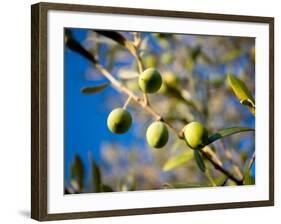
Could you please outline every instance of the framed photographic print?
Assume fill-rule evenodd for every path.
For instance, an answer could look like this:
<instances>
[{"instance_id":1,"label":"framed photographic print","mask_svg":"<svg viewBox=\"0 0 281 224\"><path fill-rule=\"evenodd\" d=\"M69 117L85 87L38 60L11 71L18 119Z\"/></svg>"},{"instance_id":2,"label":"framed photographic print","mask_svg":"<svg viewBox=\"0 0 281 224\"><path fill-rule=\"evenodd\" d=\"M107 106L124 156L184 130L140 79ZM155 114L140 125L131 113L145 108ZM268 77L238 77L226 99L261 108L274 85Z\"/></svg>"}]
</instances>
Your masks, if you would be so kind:
<instances>
[{"instance_id":1,"label":"framed photographic print","mask_svg":"<svg viewBox=\"0 0 281 224\"><path fill-rule=\"evenodd\" d=\"M262 206L272 206L274 202L274 19L269 17L244 16L188 12L47 3L32 4L32 190L32 218L42 221L49 220L131 215Z\"/></svg>"}]
</instances>

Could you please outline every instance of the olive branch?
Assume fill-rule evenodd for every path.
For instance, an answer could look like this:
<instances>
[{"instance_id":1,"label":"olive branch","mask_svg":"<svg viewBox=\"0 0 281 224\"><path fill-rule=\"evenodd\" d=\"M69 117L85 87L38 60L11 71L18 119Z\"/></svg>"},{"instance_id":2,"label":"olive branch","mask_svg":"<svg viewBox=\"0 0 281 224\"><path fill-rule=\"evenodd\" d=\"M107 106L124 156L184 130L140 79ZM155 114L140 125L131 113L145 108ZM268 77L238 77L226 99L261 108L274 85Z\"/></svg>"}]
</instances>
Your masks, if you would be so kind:
<instances>
[{"instance_id":1,"label":"olive branch","mask_svg":"<svg viewBox=\"0 0 281 224\"><path fill-rule=\"evenodd\" d=\"M154 117L156 121L160 121L166 124L176 135L179 139L184 140L184 135L183 130L178 131L172 124L165 119L150 105L148 97L146 93L143 93L143 97L140 97L133 92L120 82L103 66L99 63L94 54L84 48L72 35L70 31L66 29L65 35L66 37L65 41L68 48L73 51L79 54L92 63L95 67L112 85L116 90L128 96L128 97L123 107L125 109L131 100L135 102L145 111L153 117ZM254 131L254 129L248 128L243 128L239 127L237 128L230 128L221 130L209 137L207 141L202 145L193 151L199 151L205 159L206 159L212 164L215 169L219 171L225 175L227 179L234 181L238 185L243 185L244 177L240 179L235 176L229 171L223 167L223 164L219 161L208 151L203 148L208 145L221 138L234 134L247 131ZM135 44L124 37L120 34L116 32L112 31L92 31L98 33L113 40L127 49L134 57L137 63L140 75L143 72L144 68L141 57L138 52L138 47L141 41L140 36L134 33L134 40ZM87 93L91 93L91 87L89 87L82 90ZM248 167L252 167L253 160L251 160ZM244 100L242 103L246 101Z\"/></svg>"}]
</instances>

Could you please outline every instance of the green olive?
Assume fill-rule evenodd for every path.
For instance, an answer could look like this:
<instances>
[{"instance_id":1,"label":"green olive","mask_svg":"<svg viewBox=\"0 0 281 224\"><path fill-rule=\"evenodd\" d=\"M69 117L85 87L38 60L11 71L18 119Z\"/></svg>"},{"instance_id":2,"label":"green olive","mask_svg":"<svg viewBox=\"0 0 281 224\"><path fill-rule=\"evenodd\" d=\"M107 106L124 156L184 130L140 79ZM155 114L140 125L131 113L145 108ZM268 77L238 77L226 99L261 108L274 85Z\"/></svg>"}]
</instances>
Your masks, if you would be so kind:
<instances>
[{"instance_id":1,"label":"green olive","mask_svg":"<svg viewBox=\"0 0 281 224\"><path fill-rule=\"evenodd\" d=\"M167 73L165 73L164 78L164 80L167 85L168 86L172 88L177 88L179 83L179 81L177 75L173 73L169 72Z\"/></svg>"},{"instance_id":2,"label":"green olive","mask_svg":"<svg viewBox=\"0 0 281 224\"><path fill-rule=\"evenodd\" d=\"M165 52L165 53L161 55L161 62L164 64L171 64L172 63L174 59L173 55L169 52Z\"/></svg>"},{"instance_id":3,"label":"green olive","mask_svg":"<svg viewBox=\"0 0 281 224\"><path fill-rule=\"evenodd\" d=\"M164 123L159 121L152 123L148 128L146 134L146 138L149 145L154 148L161 148L165 146L168 141L169 135L168 130Z\"/></svg>"},{"instance_id":4,"label":"green olive","mask_svg":"<svg viewBox=\"0 0 281 224\"><path fill-rule=\"evenodd\" d=\"M107 125L111 132L118 134L122 134L128 131L131 126L132 122L132 118L130 113L124 109L122 108L115 108L109 115L107 121Z\"/></svg>"},{"instance_id":5,"label":"green olive","mask_svg":"<svg viewBox=\"0 0 281 224\"><path fill-rule=\"evenodd\" d=\"M169 91L169 89L177 89L179 85L179 80L176 74L175 74L171 72L167 72L163 74L163 80L162 85L159 91L161 93L168 93Z\"/></svg>"},{"instance_id":6,"label":"green olive","mask_svg":"<svg viewBox=\"0 0 281 224\"><path fill-rule=\"evenodd\" d=\"M154 68L149 68L145 70L139 77L138 83L141 90L145 93L153 93L157 92L160 88L162 84L162 79L160 73Z\"/></svg>"},{"instance_id":7,"label":"green olive","mask_svg":"<svg viewBox=\"0 0 281 224\"><path fill-rule=\"evenodd\" d=\"M145 67L149 68L147 67L153 67L157 66L157 60L156 56L155 56L151 54L150 54L146 56L145 56L143 60L143 62L145 66Z\"/></svg>"},{"instance_id":8,"label":"green olive","mask_svg":"<svg viewBox=\"0 0 281 224\"><path fill-rule=\"evenodd\" d=\"M191 148L196 149L205 143L207 143L206 142L208 138L208 134L206 129L201 123L197 122L191 122L184 127L184 136L187 143Z\"/></svg>"}]
</instances>

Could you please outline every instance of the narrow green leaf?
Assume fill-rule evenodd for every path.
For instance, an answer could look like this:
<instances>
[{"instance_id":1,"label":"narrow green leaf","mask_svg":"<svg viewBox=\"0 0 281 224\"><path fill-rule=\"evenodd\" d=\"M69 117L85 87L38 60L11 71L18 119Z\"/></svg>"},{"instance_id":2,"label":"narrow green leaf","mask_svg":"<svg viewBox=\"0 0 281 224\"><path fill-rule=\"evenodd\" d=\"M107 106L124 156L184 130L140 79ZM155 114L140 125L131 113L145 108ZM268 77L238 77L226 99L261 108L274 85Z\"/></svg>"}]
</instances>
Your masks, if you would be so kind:
<instances>
[{"instance_id":1,"label":"narrow green leaf","mask_svg":"<svg viewBox=\"0 0 281 224\"><path fill-rule=\"evenodd\" d=\"M229 86L231 87L234 93L240 102L240 103L252 108L255 108L255 101L252 95L247 87L243 81L231 74L228 74L227 78Z\"/></svg>"},{"instance_id":2,"label":"narrow green leaf","mask_svg":"<svg viewBox=\"0 0 281 224\"><path fill-rule=\"evenodd\" d=\"M77 179L71 179L70 182L70 184L72 188L74 193L79 193L82 191L82 187L84 186L80 186L79 181L78 183Z\"/></svg>"},{"instance_id":3,"label":"narrow green leaf","mask_svg":"<svg viewBox=\"0 0 281 224\"><path fill-rule=\"evenodd\" d=\"M114 190L108 185L102 184L102 192L114 192Z\"/></svg>"},{"instance_id":4,"label":"narrow green leaf","mask_svg":"<svg viewBox=\"0 0 281 224\"><path fill-rule=\"evenodd\" d=\"M102 192L103 188L102 190L102 181L101 174L100 170L98 166L94 160L92 160L92 179L94 187L94 191L97 192Z\"/></svg>"},{"instance_id":5,"label":"narrow green leaf","mask_svg":"<svg viewBox=\"0 0 281 224\"><path fill-rule=\"evenodd\" d=\"M191 188L206 187L211 186L207 184L202 185L204 184L194 183L166 183L162 185L164 186L163 187L166 189L174 189L187 188Z\"/></svg>"},{"instance_id":6,"label":"narrow green leaf","mask_svg":"<svg viewBox=\"0 0 281 224\"><path fill-rule=\"evenodd\" d=\"M193 152L190 150L187 151L179 155L173 157L168 160L164 165L163 169L164 171L168 171L185 164L187 162L193 158Z\"/></svg>"},{"instance_id":7,"label":"narrow green leaf","mask_svg":"<svg viewBox=\"0 0 281 224\"><path fill-rule=\"evenodd\" d=\"M250 172L251 170L251 168L255 161L255 154L254 154L247 165L245 169L244 173L243 177L244 176L243 180L245 185L250 185L255 184L255 178L251 176Z\"/></svg>"},{"instance_id":8,"label":"narrow green leaf","mask_svg":"<svg viewBox=\"0 0 281 224\"><path fill-rule=\"evenodd\" d=\"M227 186L227 181L228 183L229 177L228 179L225 175L221 175L221 176L215 179L215 184L218 186Z\"/></svg>"},{"instance_id":9,"label":"narrow green leaf","mask_svg":"<svg viewBox=\"0 0 281 224\"><path fill-rule=\"evenodd\" d=\"M75 190L70 187L65 187L64 193L67 194L72 194L76 193Z\"/></svg>"},{"instance_id":10,"label":"narrow green leaf","mask_svg":"<svg viewBox=\"0 0 281 224\"><path fill-rule=\"evenodd\" d=\"M206 171L206 167L203 159L199 151L197 150L192 151L194 152L194 157L197 165L200 170L204 173Z\"/></svg>"},{"instance_id":11,"label":"narrow green leaf","mask_svg":"<svg viewBox=\"0 0 281 224\"><path fill-rule=\"evenodd\" d=\"M231 128L227 128L219 130L218 132L214 134L209 137L206 144L204 145L208 145L222 138L238 133L251 131L255 131L255 130L251 128L241 127L233 127Z\"/></svg>"},{"instance_id":12,"label":"narrow green leaf","mask_svg":"<svg viewBox=\"0 0 281 224\"><path fill-rule=\"evenodd\" d=\"M127 39L121 34L115 31L106 31L96 30L92 30L92 31L109 38L115 41L127 49L132 55L136 56L137 54L137 53L136 49L134 45L131 41Z\"/></svg>"},{"instance_id":13,"label":"narrow green leaf","mask_svg":"<svg viewBox=\"0 0 281 224\"><path fill-rule=\"evenodd\" d=\"M144 65L146 68L153 67L157 67L158 60L156 55L152 54L150 54L142 56L142 61Z\"/></svg>"},{"instance_id":14,"label":"narrow green leaf","mask_svg":"<svg viewBox=\"0 0 281 224\"><path fill-rule=\"evenodd\" d=\"M191 55L190 56L193 61L197 61L196 60L200 55L202 51L202 47L199 45L195 46L195 47L191 49Z\"/></svg>"},{"instance_id":15,"label":"narrow green leaf","mask_svg":"<svg viewBox=\"0 0 281 224\"><path fill-rule=\"evenodd\" d=\"M71 165L70 170L71 168L71 175L72 183L74 183L76 189L77 187L79 191L83 188L84 176L84 167L83 163L81 159L78 155L75 155L75 157L74 161Z\"/></svg>"},{"instance_id":16,"label":"narrow green leaf","mask_svg":"<svg viewBox=\"0 0 281 224\"><path fill-rule=\"evenodd\" d=\"M222 56L221 58L220 56L220 62L225 63L231 62L232 61L238 58L242 55L243 52L239 49L235 49L235 50L230 51Z\"/></svg>"},{"instance_id":17,"label":"narrow green leaf","mask_svg":"<svg viewBox=\"0 0 281 224\"><path fill-rule=\"evenodd\" d=\"M192 71L195 65L194 61L189 58L185 61L185 67L188 71Z\"/></svg>"},{"instance_id":18,"label":"narrow green leaf","mask_svg":"<svg viewBox=\"0 0 281 224\"><path fill-rule=\"evenodd\" d=\"M96 60L93 55L80 44L73 36L70 30L66 29L65 32L65 45L71 50L77 53L94 63L96 63Z\"/></svg>"},{"instance_id":19,"label":"narrow green leaf","mask_svg":"<svg viewBox=\"0 0 281 224\"><path fill-rule=\"evenodd\" d=\"M179 146L185 146L185 142L184 142L180 139L176 139L173 143L171 147L171 151L175 152L176 151L181 147Z\"/></svg>"},{"instance_id":20,"label":"narrow green leaf","mask_svg":"<svg viewBox=\"0 0 281 224\"><path fill-rule=\"evenodd\" d=\"M201 56L204 61L208 64L213 64L214 62L212 58L206 53L205 52L201 52Z\"/></svg>"},{"instance_id":21,"label":"narrow green leaf","mask_svg":"<svg viewBox=\"0 0 281 224\"><path fill-rule=\"evenodd\" d=\"M251 185L255 184L255 180L250 174L249 170L246 170L244 174L244 180L243 181L244 185Z\"/></svg>"},{"instance_id":22,"label":"narrow green leaf","mask_svg":"<svg viewBox=\"0 0 281 224\"><path fill-rule=\"evenodd\" d=\"M217 186L217 185L209 170L210 169L206 169L205 175L206 177L210 182L211 186Z\"/></svg>"},{"instance_id":23,"label":"narrow green leaf","mask_svg":"<svg viewBox=\"0 0 281 224\"><path fill-rule=\"evenodd\" d=\"M81 89L81 92L86 94L90 94L99 92L103 90L111 84L109 83L105 83L103 84L91 87L85 87Z\"/></svg>"},{"instance_id":24,"label":"narrow green leaf","mask_svg":"<svg viewBox=\"0 0 281 224\"><path fill-rule=\"evenodd\" d=\"M185 95L188 95L187 91L179 88L171 87L167 85L165 94L169 96L173 97L185 103L190 106L197 111L200 111L197 104L191 99L190 99Z\"/></svg>"},{"instance_id":25,"label":"narrow green leaf","mask_svg":"<svg viewBox=\"0 0 281 224\"><path fill-rule=\"evenodd\" d=\"M128 189L128 191L135 191L136 189L136 182L132 182L134 183L131 183L131 185Z\"/></svg>"}]
</instances>

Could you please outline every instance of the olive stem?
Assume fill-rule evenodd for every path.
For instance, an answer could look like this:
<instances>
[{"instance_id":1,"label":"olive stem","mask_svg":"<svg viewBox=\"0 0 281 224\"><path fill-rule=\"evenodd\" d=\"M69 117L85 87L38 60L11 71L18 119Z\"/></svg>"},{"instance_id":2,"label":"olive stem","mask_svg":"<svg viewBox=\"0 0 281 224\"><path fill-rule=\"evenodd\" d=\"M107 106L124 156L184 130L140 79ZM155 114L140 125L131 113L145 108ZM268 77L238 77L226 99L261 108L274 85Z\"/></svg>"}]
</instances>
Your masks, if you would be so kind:
<instances>
[{"instance_id":1,"label":"olive stem","mask_svg":"<svg viewBox=\"0 0 281 224\"><path fill-rule=\"evenodd\" d=\"M243 180L238 179L232 174L227 170L220 164L218 163L210 157L210 155L203 150L202 149L200 150L204 157L209 160L214 167L214 168L218 170L227 176L227 177L233 181L238 185L243 185Z\"/></svg>"},{"instance_id":2,"label":"olive stem","mask_svg":"<svg viewBox=\"0 0 281 224\"><path fill-rule=\"evenodd\" d=\"M127 109L127 107L129 104L131 100L131 96L128 96L128 97L123 106L123 109Z\"/></svg>"},{"instance_id":3,"label":"olive stem","mask_svg":"<svg viewBox=\"0 0 281 224\"><path fill-rule=\"evenodd\" d=\"M255 160L255 152L252 156L251 160L249 162L248 167L247 168L249 172Z\"/></svg>"},{"instance_id":4,"label":"olive stem","mask_svg":"<svg viewBox=\"0 0 281 224\"><path fill-rule=\"evenodd\" d=\"M232 163L234 171L237 175L238 176L243 178L243 174L242 170L237 162L234 160L232 151L230 149L226 149L226 147L224 143L224 141L220 141L220 144L222 148L225 158L227 159Z\"/></svg>"},{"instance_id":5,"label":"olive stem","mask_svg":"<svg viewBox=\"0 0 281 224\"><path fill-rule=\"evenodd\" d=\"M255 153L254 153L251 158L249 162L247 167L246 168L246 172L250 173L250 171L255 160ZM243 178L244 181L245 177L245 175Z\"/></svg>"},{"instance_id":6,"label":"olive stem","mask_svg":"<svg viewBox=\"0 0 281 224\"><path fill-rule=\"evenodd\" d=\"M138 67L139 70L139 74L142 74L144 70L144 68L142 60L139 54L137 52L137 55L135 57ZM144 103L145 105L149 105L150 104L149 102L148 95L145 93L143 93ZM141 38L140 41L141 43Z\"/></svg>"},{"instance_id":7,"label":"olive stem","mask_svg":"<svg viewBox=\"0 0 281 224\"><path fill-rule=\"evenodd\" d=\"M139 48L141 44L141 36L139 32L132 32L134 40L133 44L134 44L136 48Z\"/></svg>"}]
</instances>

